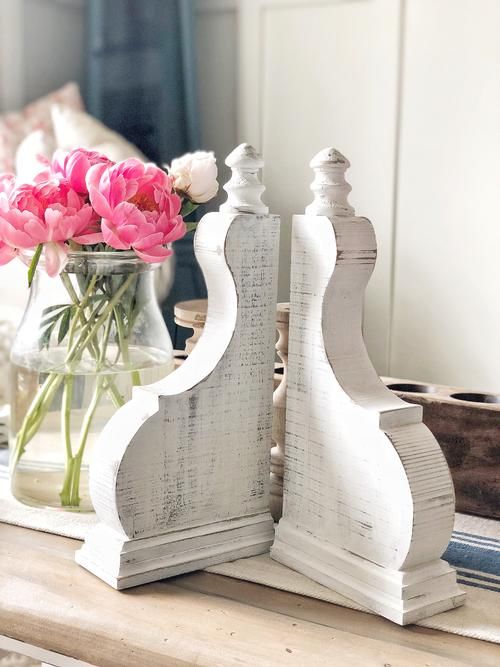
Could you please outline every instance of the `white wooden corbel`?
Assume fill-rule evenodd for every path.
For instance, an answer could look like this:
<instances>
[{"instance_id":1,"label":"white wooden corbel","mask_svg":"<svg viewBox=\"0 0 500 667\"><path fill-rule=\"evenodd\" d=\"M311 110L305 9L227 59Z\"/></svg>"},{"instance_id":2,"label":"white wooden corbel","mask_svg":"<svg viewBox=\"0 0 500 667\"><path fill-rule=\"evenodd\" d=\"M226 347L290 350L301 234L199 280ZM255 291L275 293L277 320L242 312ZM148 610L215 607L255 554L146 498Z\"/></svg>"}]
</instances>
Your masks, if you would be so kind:
<instances>
[{"instance_id":1,"label":"white wooden corbel","mask_svg":"<svg viewBox=\"0 0 500 667\"><path fill-rule=\"evenodd\" d=\"M422 407L403 402L382 384L369 359L362 337L362 308L364 292L376 260L376 240L370 221L356 216L346 199L351 187L344 181L349 162L337 151L327 147L310 162L316 176L311 187L315 195L305 214L293 218L291 287L283 517L279 523L271 555L275 559L400 624L406 624L462 604L466 595L457 587L455 571L440 558L450 540L454 518L454 490L446 461L435 438L422 422Z\"/></svg>"},{"instance_id":2,"label":"white wooden corbel","mask_svg":"<svg viewBox=\"0 0 500 667\"><path fill-rule=\"evenodd\" d=\"M242 143L226 160L234 175L225 187L229 197L218 213L207 213L198 225L194 243L196 256L205 276L208 293L208 311L203 333L193 352L179 369L156 384L135 389L132 400L120 409L107 424L98 441L90 473L91 498L100 521L76 555L76 561L114 587L120 589L268 551L274 535L273 522L269 510L269 452L271 444L273 376L279 230L279 217L270 214L260 198L264 189L256 175L264 163L252 147Z\"/></svg>"}]
</instances>

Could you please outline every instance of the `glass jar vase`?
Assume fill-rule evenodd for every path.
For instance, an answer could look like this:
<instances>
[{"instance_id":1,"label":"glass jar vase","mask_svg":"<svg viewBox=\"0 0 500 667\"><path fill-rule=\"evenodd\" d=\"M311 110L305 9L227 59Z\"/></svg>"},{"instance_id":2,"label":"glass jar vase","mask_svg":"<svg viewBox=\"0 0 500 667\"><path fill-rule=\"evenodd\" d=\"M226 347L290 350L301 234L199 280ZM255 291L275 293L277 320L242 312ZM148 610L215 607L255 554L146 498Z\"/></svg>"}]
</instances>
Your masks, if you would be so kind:
<instances>
[{"instance_id":1,"label":"glass jar vase","mask_svg":"<svg viewBox=\"0 0 500 667\"><path fill-rule=\"evenodd\" d=\"M174 370L174 361L172 344L155 297L154 286L154 269L160 266L145 263L132 252L78 252L70 253L64 270L57 278L50 278L41 267L37 269L31 288L28 304L13 345L11 356L11 403L10 465L11 491L18 500L30 505L78 511L92 511L88 487L88 467L93 446L103 426L113 413L130 398L133 386L155 382Z\"/></svg>"}]
</instances>

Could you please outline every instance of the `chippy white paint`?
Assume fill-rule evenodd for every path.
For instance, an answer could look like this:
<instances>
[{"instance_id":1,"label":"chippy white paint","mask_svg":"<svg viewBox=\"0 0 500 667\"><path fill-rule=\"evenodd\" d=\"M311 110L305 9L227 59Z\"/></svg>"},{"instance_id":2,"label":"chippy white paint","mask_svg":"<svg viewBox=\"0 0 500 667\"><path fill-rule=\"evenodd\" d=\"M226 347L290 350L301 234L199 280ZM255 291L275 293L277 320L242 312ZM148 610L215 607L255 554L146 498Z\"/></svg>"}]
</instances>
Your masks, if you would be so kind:
<instances>
[{"instance_id":1,"label":"chippy white paint","mask_svg":"<svg viewBox=\"0 0 500 667\"><path fill-rule=\"evenodd\" d=\"M331 147L320 152L310 163L316 174L311 187L316 197L303 216L294 216L292 238L292 264L283 517L279 524L271 554L275 559L402 625L463 604L464 595L456 584L456 572L440 558L449 542L454 520L454 491L447 464L436 440L422 422L422 407L404 403L385 387L377 375L366 352L361 331L363 294L376 260L376 241L370 221L355 216L346 198L350 188L343 176L350 163Z\"/></svg>"},{"instance_id":2,"label":"chippy white paint","mask_svg":"<svg viewBox=\"0 0 500 667\"><path fill-rule=\"evenodd\" d=\"M79 563L116 588L124 588L202 568L214 564L268 551L273 538L273 523L269 510L269 452L271 445L273 374L279 228L279 217L268 214L259 197L263 190L255 174L262 163L255 150L243 143L226 160L233 170L233 179L226 187L229 197L223 212L207 214L199 224L195 239L195 251L206 280L208 292L208 313L203 333L195 349L182 366L159 383L136 389L132 400L116 413L101 434L90 476L91 495L100 522L75 557Z\"/></svg>"}]
</instances>

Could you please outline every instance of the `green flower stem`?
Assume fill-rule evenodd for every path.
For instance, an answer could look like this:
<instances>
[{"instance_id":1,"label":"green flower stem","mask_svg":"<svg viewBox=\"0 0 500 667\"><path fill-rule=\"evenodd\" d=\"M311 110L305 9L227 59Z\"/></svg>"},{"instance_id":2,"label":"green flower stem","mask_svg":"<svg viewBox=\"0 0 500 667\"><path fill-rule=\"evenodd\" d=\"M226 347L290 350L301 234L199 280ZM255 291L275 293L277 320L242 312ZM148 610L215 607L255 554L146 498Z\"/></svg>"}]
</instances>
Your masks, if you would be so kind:
<instances>
[{"instance_id":1,"label":"green flower stem","mask_svg":"<svg viewBox=\"0 0 500 667\"><path fill-rule=\"evenodd\" d=\"M83 325L87 324L87 322L84 314L84 310L93 291L97 279L97 275L93 275L88 285L86 290L81 299L79 299L67 274L61 273L61 279L73 303L76 307L76 313L72 320L69 331L69 345L70 347L73 340L76 325L79 319L81 320Z\"/></svg>"},{"instance_id":2,"label":"green flower stem","mask_svg":"<svg viewBox=\"0 0 500 667\"><path fill-rule=\"evenodd\" d=\"M91 424L96 410L99 404L99 401L105 388L104 378L98 375L92 398L88 407L83 421L80 435L79 446L76 456L76 458L82 459Z\"/></svg>"},{"instance_id":3,"label":"green flower stem","mask_svg":"<svg viewBox=\"0 0 500 667\"><path fill-rule=\"evenodd\" d=\"M97 318L92 326L92 318L82 330L78 339L72 345L67 355L65 362L70 363L79 358L78 354L83 352L103 324L132 282L135 276L132 273L123 283L110 300L103 312Z\"/></svg>"},{"instance_id":4,"label":"green flower stem","mask_svg":"<svg viewBox=\"0 0 500 667\"><path fill-rule=\"evenodd\" d=\"M25 445L29 442L36 433L40 424L45 417L56 393L63 379L63 376L51 373L46 380L50 381L41 403L37 409L33 411L28 427L25 441Z\"/></svg>"},{"instance_id":5,"label":"green flower stem","mask_svg":"<svg viewBox=\"0 0 500 667\"><path fill-rule=\"evenodd\" d=\"M79 506L81 499L79 493L82 461L92 422L97 408L104 392L109 390L110 384L114 384L113 378L106 379L98 375L97 377L93 395L84 417L81 430L78 450L74 457L70 447L67 459L66 473L60 497L62 506L70 506L75 507ZM96 371L99 372L105 362L107 347L109 340L113 318L115 314L114 308L108 315L104 327L99 356L97 360ZM62 409L71 410L70 405Z\"/></svg>"},{"instance_id":6,"label":"green flower stem","mask_svg":"<svg viewBox=\"0 0 500 667\"><path fill-rule=\"evenodd\" d=\"M92 422L103 393L108 391L116 407L123 405L124 401L116 386L112 377L105 379L101 376L97 376L93 395L83 420L77 453L73 455L70 427L74 377L73 373L53 372L48 375L31 404L24 419L18 434L11 462L12 469L16 466L25 450L26 445L35 435L47 413L62 382L64 382L61 411L61 425L66 451L67 462L65 476L60 494L62 506L78 506L80 502L79 490L82 461ZM122 321L116 308L122 297L132 284L135 278L134 274L129 275L103 308L101 303L86 316L85 309L90 306L89 302L97 280L97 276L92 277L80 301L68 276L64 273L61 278L76 309L68 333L70 345L63 364L71 370L80 359L86 348L96 361L97 372L104 366L113 320L116 323L119 347L126 364L130 364L128 343ZM140 377L138 371L132 371L132 384L140 384ZM77 322L81 323L81 329L77 333ZM98 336L103 326L100 345Z\"/></svg>"},{"instance_id":7,"label":"green flower stem","mask_svg":"<svg viewBox=\"0 0 500 667\"><path fill-rule=\"evenodd\" d=\"M34 422L38 425L42 420L45 415L56 392L62 380L62 376L57 374L51 373L47 377L34 399L28 410L16 439L14 451L10 459L11 471L16 466L25 450L26 445L36 432L37 428L33 428Z\"/></svg>"},{"instance_id":8,"label":"green flower stem","mask_svg":"<svg viewBox=\"0 0 500 667\"><path fill-rule=\"evenodd\" d=\"M97 362L97 367L100 371L106 360L106 352L109 341L113 319L112 314L110 314L107 319L101 343L100 351ZM125 404L125 400L117 388L113 377L109 377L108 381L106 384L106 391L108 392L115 407L118 408Z\"/></svg>"},{"instance_id":9,"label":"green flower stem","mask_svg":"<svg viewBox=\"0 0 500 667\"><path fill-rule=\"evenodd\" d=\"M62 506L72 506L77 507L80 503L79 489L80 485L81 468L84 452L93 418L102 396L106 388L103 377L98 375L93 395L84 417L81 430L78 451L73 457L72 453L68 459L65 477L62 490L60 494Z\"/></svg>"},{"instance_id":10,"label":"green flower stem","mask_svg":"<svg viewBox=\"0 0 500 667\"><path fill-rule=\"evenodd\" d=\"M79 443L79 448L75 457L75 462L74 476L72 488L72 504L79 504L79 497L78 499L81 465L91 425L97 408L105 388L102 377L97 377L96 385L93 396L89 405L83 421L82 426Z\"/></svg>"},{"instance_id":11,"label":"green flower stem","mask_svg":"<svg viewBox=\"0 0 500 667\"><path fill-rule=\"evenodd\" d=\"M66 463L66 470L63 485L59 494L61 502L61 506L70 506L71 502L71 491L73 479L75 459L71 456Z\"/></svg>"},{"instance_id":12,"label":"green flower stem","mask_svg":"<svg viewBox=\"0 0 500 667\"><path fill-rule=\"evenodd\" d=\"M113 381L107 385L107 390L113 403L116 409L117 408L121 407L126 403L123 397L114 383Z\"/></svg>"},{"instance_id":13,"label":"green flower stem","mask_svg":"<svg viewBox=\"0 0 500 667\"><path fill-rule=\"evenodd\" d=\"M101 343L101 347L97 362L100 369L104 363L106 359L106 352L109 340L111 329L113 319L111 315L107 319Z\"/></svg>"},{"instance_id":14,"label":"green flower stem","mask_svg":"<svg viewBox=\"0 0 500 667\"><path fill-rule=\"evenodd\" d=\"M10 459L11 470L16 466L25 450L27 444L37 432L38 428L48 411L55 394L63 379L63 375L56 373L50 373L35 397L26 414L19 432L17 436L13 454ZM76 303L80 303L67 274L62 274L63 282L72 299L76 299ZM124 401L116 387L109 387L114 403L117 407L123 405ZM74 355L67 357L66 363L71 363L73 356L75 359L79 350L78 346L73 346ZM88 289L84 297L87 302L92 290ZM75 317L73 322L79 319ZM95 284L95 280L91 281ZM97 327L95 333L97 333Z\"/></svg>"},{"instance_id":15,"label":"green flower stem","mask_svg":"<svg viewBox=\"0 0 500 667\"><path fill-rule=\"evenodd\" d=\"M77 312L72 321L69 332L69 348L72 344L74 335L75 324L79 318L83 326L88 326L89 322L85 315L84 310L93 291L97 280L97 275L93 276L81 300L79 300L68 275L63 273L61 279L74 305L77 306ZM108 385L108 392L112 401L116 408L121 407L125 402L113 380ZM109 337L109 332L112 321L108 318L108 325L107 338L101 350L97 341L92 341L89 347L89 350L94 359L98 360L103 348L105 351ZM91 314L90 321L92 320L99 308L98 308Z\"/></svg>"},{"instance_id":16,"label":"green flower stem","mask_svg":"<svg viewBox=\"0 0 500 667\"><path fill-rule=\"evenodd\" d=\"M76 309L75 313L72 319L69 331L68 340L68 348L70 348L73 342L76 326L79 320L84 327L89 324L85 314L85 309L95 287L97 279L97 275L92 276L88 286L81 298L79 298L67 274L61 274L61 279ZM99 352L99 347L98 340L96 339L89 344L89 352L94 359L97 359ZM91 319L95 318L99 313L100 306L89 315Z\"/></svg>"},{"instance_id":17,"label":"green flower stem","mask_svg":"<svg viewBox=\"0 0 500 667\"><path fill-rule=\"evenodd\" d=\"M80 486L80 481L82 461L83 454L82 456L74 458L74 463L72 471L71 486L69 502L69 506L78 507L80 504L81 499L79 494Z\"/></svg>"},{"instance_id":18,"label":"green flower stem","mask_svg":"<svg viewBox=\"0 0 500 667\"><path fill-rule=\"evenodd\" d=\"M37 247L31 260L28 270L28 287L32 287L31 286L35 273L43 248L43 244L41 242Z\"/></svg>"},{"instance_id":19,"label":"green flower stem","mask_svg":"<svg viewBox=\"0 0 500 667\"><path fill-rule=\"evenodd\" d=\"M79 495L81 468L84 453L93 418L103 393L108 390L110 382L114 383L113 377L105 379L101 376L97 376L96 383L91 401L88 407L82 423L78 450L74 457L71 451L67 463L66 474L61 494L60 494L62 506L78 506L81 500ZM105 326L97 368L98 373L105 360L107 347L111 330L112 318L110 313Z\"/></svg>"},{"instance_id":20,"label":"green flower stem","mask_svg":"<svg viewBox=\"0 0 500 667\"><path fill-rule=\"evenodd\" d=\"M129 353L128 340L125 334L122 320L116 308L114 308L114 317L116 325L119 342L119 347L121 351L125 365L130 366L130 357ZM132 370L131 373L132 382L133 386L141 386L141 381L139 370Z\"/></svg>"},{"instance_id":21,"label":"green flower stem","mask_svg":"<svg viewBox=\"0 0 500 667\"><path fill-rule=\"evenodd\" d=\"M64 384L61 408L61 430L63 434L67 457L69 461L72 456L71 435L70 424L74 377L73 375L67 375L64 380Z\"/></svg>"}]
</instances>

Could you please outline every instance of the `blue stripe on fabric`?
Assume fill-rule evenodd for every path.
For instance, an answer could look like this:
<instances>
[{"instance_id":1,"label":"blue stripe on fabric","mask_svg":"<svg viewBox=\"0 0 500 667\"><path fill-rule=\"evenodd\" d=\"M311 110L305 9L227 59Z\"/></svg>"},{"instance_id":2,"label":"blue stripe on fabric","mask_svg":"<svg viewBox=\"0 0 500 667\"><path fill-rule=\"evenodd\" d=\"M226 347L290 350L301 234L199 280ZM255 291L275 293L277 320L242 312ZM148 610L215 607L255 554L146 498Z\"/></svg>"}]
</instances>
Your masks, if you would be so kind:
<instances>
[{"instance_id":1,"label":"blue stripe on fabric","mask_svg":"<svg viewBox=\"0 0 500 667\"><path fill-rule=\"evenodd\" d=\"M483 542L487 541L497 543L500 545L500 539L484 536L469 533L458 531L453 531L452 538L453 540L453 536L460 536L468 539L475 540Z\"/></svg>"},{"instance_id":2,"label":"blue stripe on fabric","mask_svg":"<svg viewBox=\"0 0 500 667\"><path fill-rule=\"evenodd\" d=\"M488 551L496 552L500 553L500 545L495 544L484 541L480 542L472 539L463 537L464 538L451 538L450 542L460 543L468 545L471 548L482 548L490 550Z\"/></svg>"},{"instance_id":3,"label":"blue stripe on fabric","mask_svg":"<svg viewBox=\"0 0 500 667\"><path fill-rule=\"evenodd\" d=\"M457 583L469 587L473 587L491 591L494 592L499 593L498 589L481 583L477 583L462 579L457 577Z\"/></svg>"},{"instance_id":4,"label":"blue stripe on fabric","mask_svg":"<svg viewBox=\"0 0 500 667\"><path fill-rule=\"evenodd\" d=\"M495 579L479 573L466 572L457 568L457 574L462 577L467 577L475 579L489 583L496 586L499 593L500 591L500 579Z\"/></svg>"},{"instance_id":5,"label":"blue stripe on fabric","mask_svg":"<svg viewBox=\"0 0 500 667\"><path fill-rule=\"evenodd\" d=\"M442 559L447 561L454 567L458 569L465 568L488 574L500 575L500 557L496 552L476 546L473 546L452 541L449 545Z\"/></svg>"}]
</instances>

